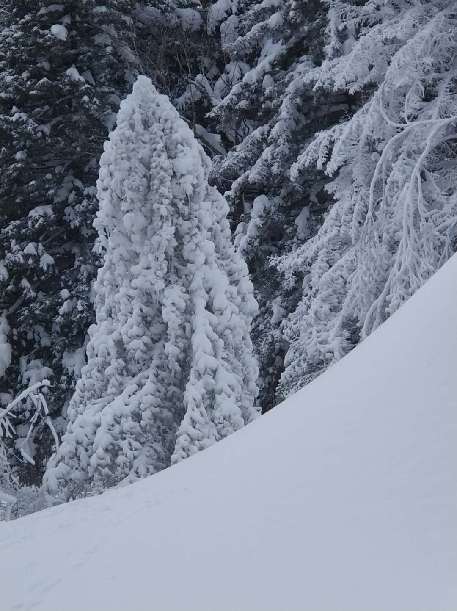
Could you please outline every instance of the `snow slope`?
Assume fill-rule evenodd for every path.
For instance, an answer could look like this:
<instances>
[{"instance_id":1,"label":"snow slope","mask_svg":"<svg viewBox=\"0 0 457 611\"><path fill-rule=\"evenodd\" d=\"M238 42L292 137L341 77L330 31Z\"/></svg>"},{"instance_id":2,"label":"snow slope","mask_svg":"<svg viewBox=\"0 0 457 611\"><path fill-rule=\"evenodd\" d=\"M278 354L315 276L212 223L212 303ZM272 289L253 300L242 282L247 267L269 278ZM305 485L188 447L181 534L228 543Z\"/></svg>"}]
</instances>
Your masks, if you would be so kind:
<instances>
[{"instance_id":1,"label":"snow slope","mask_svg":"<svg viewBox=\"0 0 457 611\"><path fill-rule=\"evenodd\" d=\"M397 314L343 361L268 415L205 452L137 484L93 498L62 506L0 526L0 610L29 609L48 611L116 610L275 611L456 611L457 605L457 258L453 259Z\"/></svg>"}]
</instances>

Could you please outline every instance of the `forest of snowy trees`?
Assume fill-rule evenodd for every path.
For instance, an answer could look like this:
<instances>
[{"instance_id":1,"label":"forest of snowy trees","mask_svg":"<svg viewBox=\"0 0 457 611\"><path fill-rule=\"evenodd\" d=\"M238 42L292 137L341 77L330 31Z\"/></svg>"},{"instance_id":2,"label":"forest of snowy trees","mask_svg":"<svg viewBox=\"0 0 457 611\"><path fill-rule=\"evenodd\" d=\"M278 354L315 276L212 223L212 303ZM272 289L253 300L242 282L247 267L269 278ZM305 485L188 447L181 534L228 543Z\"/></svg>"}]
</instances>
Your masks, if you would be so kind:
<instances>
[{"instance_id":1,"label":"forest of snowy trees","mask_svg":"<svg viewBox=\"0 0 457 611\"><path fill-rule=\"evenodd\" d=\"M457 249L457 6L453 0L143 0L0 0L0 517L8 505L8 516L21 515L54 503L94 493L157 472L231 434L309 382L351 350L402 305Z\"/></svg>"}]
</instances>

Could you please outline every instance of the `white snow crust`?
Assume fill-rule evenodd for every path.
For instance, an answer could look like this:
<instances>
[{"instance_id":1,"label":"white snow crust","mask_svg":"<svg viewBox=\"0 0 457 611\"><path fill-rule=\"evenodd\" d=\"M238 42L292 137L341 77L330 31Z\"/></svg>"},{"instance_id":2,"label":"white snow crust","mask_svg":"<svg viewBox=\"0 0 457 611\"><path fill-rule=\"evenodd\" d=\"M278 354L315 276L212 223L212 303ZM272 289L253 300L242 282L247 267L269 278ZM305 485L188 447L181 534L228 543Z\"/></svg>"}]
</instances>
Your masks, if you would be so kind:
<instances>
[{"instance_id":1,"label":"white snow crust","mask_svg":"<svg viewBox=\"0 0 457 611\"><path fill-rule=\"evenodd\" d=\"M101 610L290 611L455 611L457 607L457 439L457 260L455 256L424 288L347 357L273 411L208 450L136 484L0 525L1 610L62 611Z\"/></svg>"}]
</instances>

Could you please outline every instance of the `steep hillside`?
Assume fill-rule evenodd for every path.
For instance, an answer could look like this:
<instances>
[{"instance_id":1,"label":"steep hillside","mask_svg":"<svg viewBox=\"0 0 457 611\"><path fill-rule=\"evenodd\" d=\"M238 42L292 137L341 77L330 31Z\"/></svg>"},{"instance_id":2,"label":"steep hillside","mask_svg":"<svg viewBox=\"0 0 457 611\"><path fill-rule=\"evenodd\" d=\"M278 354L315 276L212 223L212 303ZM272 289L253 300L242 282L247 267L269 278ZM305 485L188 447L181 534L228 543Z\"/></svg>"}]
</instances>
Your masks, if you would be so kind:
<instances>
[{"instance_id":1,"label":"steep hillside","mask_svg":"<svg viewBox=\"0 0 457 611\"><path fill-rule=\"evenodd\" d=\"M176 466L135 485L0 525L0 605L3 610L30 609L48 611L113 610L278 611L453 611L457 608L457 373L457 258L453 258L434 278L373 335L321 377L261 419L213 447Z\"/></svg>"}]
</instances>

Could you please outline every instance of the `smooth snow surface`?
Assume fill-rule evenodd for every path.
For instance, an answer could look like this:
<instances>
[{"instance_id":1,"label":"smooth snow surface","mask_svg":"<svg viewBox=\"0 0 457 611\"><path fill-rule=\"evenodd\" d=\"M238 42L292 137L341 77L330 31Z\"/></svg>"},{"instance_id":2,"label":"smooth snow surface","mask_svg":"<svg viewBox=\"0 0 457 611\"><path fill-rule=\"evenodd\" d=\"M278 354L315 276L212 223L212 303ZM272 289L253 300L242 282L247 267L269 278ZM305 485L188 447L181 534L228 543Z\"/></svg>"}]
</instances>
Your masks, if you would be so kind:
<instances>
[{"instance_id":1,"label":"smooth snow surface","mask_svg":"<svg viewBox=\"0 0 457 611\"><path fill-rule=\"evenodd\" d=\"M349 356L274 411L215 446L170 469L134 485L96 497L62 506L0 526L0 609L31 609L47 611L119 610L272 611L456 611L457 602L457 258L453 259L405 306Z\"/></svg>"}]
</instances>

